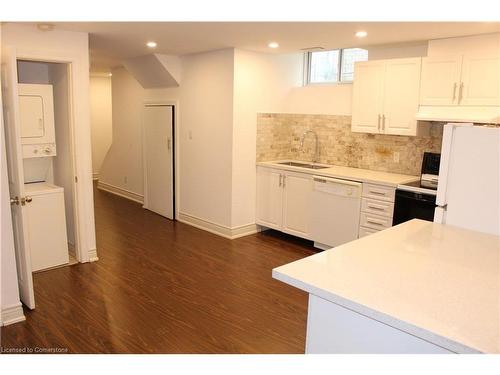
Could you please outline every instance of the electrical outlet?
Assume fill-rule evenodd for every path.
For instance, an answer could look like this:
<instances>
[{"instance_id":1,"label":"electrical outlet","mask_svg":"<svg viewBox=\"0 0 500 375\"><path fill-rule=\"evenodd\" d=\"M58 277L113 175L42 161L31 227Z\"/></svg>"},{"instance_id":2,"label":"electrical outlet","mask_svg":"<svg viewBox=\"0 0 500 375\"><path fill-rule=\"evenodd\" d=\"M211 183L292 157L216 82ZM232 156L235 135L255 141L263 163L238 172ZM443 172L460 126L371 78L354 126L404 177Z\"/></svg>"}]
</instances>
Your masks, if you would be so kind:
<instances>
[{"instance_id":1,"label":"electrical outlet","mask_svg":"<svg viewBox=\"0 0 500 375\"><path fill-rule=\"evenodd\" d=\"M398 152L394 152L393 155L393 160L395 163L399 163L400 159L400 153Z\"/></svg>"}]
</instances>

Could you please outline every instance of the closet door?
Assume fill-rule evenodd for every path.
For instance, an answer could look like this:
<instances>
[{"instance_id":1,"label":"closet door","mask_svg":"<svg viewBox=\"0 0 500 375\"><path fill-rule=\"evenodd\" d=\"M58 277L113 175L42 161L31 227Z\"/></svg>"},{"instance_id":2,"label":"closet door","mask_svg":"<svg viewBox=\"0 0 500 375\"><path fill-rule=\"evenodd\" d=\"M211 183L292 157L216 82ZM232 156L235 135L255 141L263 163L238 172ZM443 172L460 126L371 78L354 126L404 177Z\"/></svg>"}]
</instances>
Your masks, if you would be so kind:
<instances>
[{"instance_id":1,"label":"closet door","mask_svg":"<svg viewBox=\"0 0 500 375\"><path fill-rule=\"evenodd\" d=\"M458 99L462 58L461 56L452 56L450 57L427 57L422 59L422 69L420 95L420 105L441 106L458 105Z\"/></svg>"},{"instance_id":2,"label":"closet door","mask_svg":"<svg viewBox=\"0 0 500 375\"><path fill-rule=\"evenodd\" d=\"M173 107L165 105L146 105L144 109L143 136L144 176L144 208L157 213L170 219L174 219L174 212L173 208L174 204L173 169Z\"/></svg>"},{"instance_id":3,"label":"closet door","mask_svg":"<svg viewBox=\"0 0 500 375\"><path fill-rule=\"evenodd\" d=\"M466 55L463 60L462 77L460 91L460 105L483 106L496 106L500 105L500 59L498 56L476 55Z\"/></svg>"},{"instance_id":4,"label":"closet door","mask_svg":"<svg viewBox=\"0 0 500 375\"><path fill-rule=\"evenodd\" d=\"M386 66L384 96L384 110L382 123L382 127L385 134L416 136L417 122L415 116L418 111L419 101L420 80L421 66L421 58L409 58L407 59L396 59L387 61Z\"/></svg>"},{"instance_id":5,"label":"closet door","mask_svg":"<svg viewBox=\"0 0 500 375\"><path fill-rule=\"evenodd\" d=\"M383 109L383 91L385 62L381 60L375 61L359 62L355 64L355 68L353 88L352 122L351 129L353 132L376 133L381 133L381 120Z\"/></svg>"},{"instance_id":6,"label":"closet door","mask_svg":"<svg viewBox=\"0 0 500 375\"><path fill-rule=\"evenodd\" d=\"M21 130L19 114L18 86L17 81L17 63L14 49L7 47L2 52L2 90L3 108L5 123L5 141L7 161L2 160L2 168L6 168L8 172L9 187L15 250L20 299L29 309L35 309L35 304L32 271L30 241L28 230L27 205L31 201L25 195L22 151L21 140ZM2 200L2 211L3 206L6 202ZM2 149L4 139L2 134Z\"/></svg>"}]
</instances>

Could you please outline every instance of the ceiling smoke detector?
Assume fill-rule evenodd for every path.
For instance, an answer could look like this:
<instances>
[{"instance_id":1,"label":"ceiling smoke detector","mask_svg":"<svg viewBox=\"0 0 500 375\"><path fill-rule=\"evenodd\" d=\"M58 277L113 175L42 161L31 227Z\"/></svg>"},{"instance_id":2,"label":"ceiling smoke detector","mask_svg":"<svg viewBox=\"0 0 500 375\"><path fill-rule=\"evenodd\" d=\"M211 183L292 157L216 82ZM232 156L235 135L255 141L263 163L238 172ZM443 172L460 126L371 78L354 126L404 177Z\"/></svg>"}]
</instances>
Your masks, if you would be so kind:
<instances>
[{"instance_id":1,"label":"ceiling smoke detector","mask_svg":"<svg viewBox=\"0 0 500 375\"><path fill-rule=\"evenodd\" d=\"M46 23L38 23L37 26L38 30L43 31L51 31L53 30L55 26L54 24Z\"/></svg>"}]
</instances>

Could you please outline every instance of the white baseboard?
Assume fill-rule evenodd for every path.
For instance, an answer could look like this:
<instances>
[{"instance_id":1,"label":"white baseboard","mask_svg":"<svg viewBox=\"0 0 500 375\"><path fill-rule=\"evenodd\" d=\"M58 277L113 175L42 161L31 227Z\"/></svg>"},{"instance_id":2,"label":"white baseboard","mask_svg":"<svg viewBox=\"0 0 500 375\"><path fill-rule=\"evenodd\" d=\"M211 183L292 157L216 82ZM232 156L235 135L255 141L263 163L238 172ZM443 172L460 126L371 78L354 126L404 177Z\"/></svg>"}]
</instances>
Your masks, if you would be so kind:
<instances>
[{"instance_id":1,"label":"white baseboard","mask_svg":"<svg viewBox=\"0 0 500 375\"><path fill-rule=\"evenodd\" d=\"M98 189L114 194L133 201L139 203L143 204L144 196L136 193L116 186L103 182L99 180L97 186Z\"/></svg>"},{"instance_id":2,"label":"white baseboard","mask_svg":"<svg viewBox=\"0 0 500 375\"><path fill-rule=\"evenodd\" d=\"M177 220L184 223L209 232L229 239L234 239L256 233L260 231L260 227L255 224L250 224L236 227L232 228L218 224L184 213L179 212L178 215Z\"/></svg>"},{"instance_id":3,"label":"white baseboard","mask_svg":"<svg viewBox=\"0 0 500 375\"><path fill-rule=\"evenodd\" d=\"M93 180L99 180L99 173L93 173Z\"/></svg>"},{"instance_id":4,"label":"white baseboard","mask_svg":"<svg viewBox=\"0 0 500 375\"><path fill-rule=\"evenodd\" d=\"M19 322L26 320L21 303L8 307L2 309L1 314L1 325L4 326L10 325Z\"/></svg>"},{"instance_id":5,"label":"white baseboard","mask_svg":"<svg viewBox=\"0 0 500 375\"><path fill-rule=\"evenodd\" d=\"M99 260L99 259L97 255L97 249L92 249L88 251L89 257L89 262L94 262Z\"/></svg>"}]
</instances>

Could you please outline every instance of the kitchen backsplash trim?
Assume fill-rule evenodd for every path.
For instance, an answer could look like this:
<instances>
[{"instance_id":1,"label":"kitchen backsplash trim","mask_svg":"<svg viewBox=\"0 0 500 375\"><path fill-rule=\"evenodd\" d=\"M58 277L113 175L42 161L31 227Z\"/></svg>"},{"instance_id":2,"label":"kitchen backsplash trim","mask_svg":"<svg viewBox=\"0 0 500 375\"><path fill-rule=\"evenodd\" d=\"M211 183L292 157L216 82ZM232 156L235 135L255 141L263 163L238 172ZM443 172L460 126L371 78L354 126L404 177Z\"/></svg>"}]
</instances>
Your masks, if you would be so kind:
<instances>
[{"instance_id":1,"label":"kitchen backsplash trim","mask_svg":"<svg viewBox=\"0 0 500 375\"><path fill-rule=\"evenodd\" d=\"M258 113L257 118L257 141L256 158L258 162L284 159L305 160L313 161L314 155L314 138L313 134L308 134L304 143L304 150L300 150L300 140L304 131L311 130L317 132L320 144L320 163L413 175L419 175L424 152L441 152L443 125L434 123L429 124L429 131L427 135L413 137L405 136L367 134L351 132L351 116L266 113Z\"/></svg>"}]
</instances>

